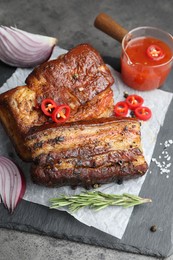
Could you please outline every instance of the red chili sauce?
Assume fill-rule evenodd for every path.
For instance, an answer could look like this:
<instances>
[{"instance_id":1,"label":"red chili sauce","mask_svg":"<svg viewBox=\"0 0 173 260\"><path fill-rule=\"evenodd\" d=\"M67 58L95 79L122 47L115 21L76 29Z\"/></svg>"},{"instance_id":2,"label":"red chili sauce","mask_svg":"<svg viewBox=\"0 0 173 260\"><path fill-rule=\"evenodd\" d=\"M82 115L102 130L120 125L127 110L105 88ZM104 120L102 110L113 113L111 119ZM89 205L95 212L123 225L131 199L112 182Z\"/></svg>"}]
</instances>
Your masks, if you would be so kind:
<instances>
[{"instance_id":1,"label":"red chili sauce","mask_svg":"<svg viewBox=\"0 0 173 260\"><path fill-rule=\"evenodd\" d=\"M145 90L149 90L157 88L161 86L165 81L171 69L172 62L169 61L172 59L172 52L170 48L167 44L160 40L155 38L147 37L141 37L134 39L130 40L127 45L125 50L126 54L122 52L121 61L121 72L123 81L129 86L135 89L144 91ZM129 56L130 62L127 58L127 54Z\"/></svg>"}]
</instances>

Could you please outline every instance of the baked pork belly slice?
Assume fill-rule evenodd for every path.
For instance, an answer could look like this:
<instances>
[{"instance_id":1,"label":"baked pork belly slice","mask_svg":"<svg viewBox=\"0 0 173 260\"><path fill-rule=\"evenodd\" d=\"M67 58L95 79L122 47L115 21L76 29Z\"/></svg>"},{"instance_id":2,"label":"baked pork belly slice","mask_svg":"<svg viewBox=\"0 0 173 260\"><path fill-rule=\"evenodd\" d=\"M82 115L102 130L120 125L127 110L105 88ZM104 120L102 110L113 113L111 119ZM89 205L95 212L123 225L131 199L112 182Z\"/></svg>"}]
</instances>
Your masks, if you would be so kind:
<instances>
[{"instance_id":1,"label":"baked pork belly slice","mask_svg":"<svg viewBox=\"0 0 173 260\"><path fill-rule=\"evenodd\" d=\"M34 164L32 165L31 174L32 178L35 183L51 187L59 187L64 185L75 186L82 186L86 188L90 188L95 184L100 184L114 182L125 179L140 177L146 172L148 167L143 154L141 146L140 125L138 120L130 118L125 118L119 119L111 117L109 118L102 118L95 120L82 121L57 125L54 124L38 128L32 133L28 134L26 142L27 142L27 146L30 150Z\"/></svg>"},{"instance_id":2,"label":"baked pork belly slice","mask_svg":"<svg viewBox=\"0 0 173 260\"><path fill-rule=\"evenodd\" d=\"M104 62L100 55L91 45L87 44L81 44L70 50L68 53L59 56L57 59L46 62L35 68L32 73L28 76L26 80L26 84L35 92L37 96L37 101L39 105L40 101L46 98L53 98L58 104L66 103L74 109L80 105L82 105L91 100L98 94L105 90L106 88L111 87L114 82L114 80L107 65Z\"/></svg>"},{"instance_id":3,"label":"baked pork belly slice","mask_svg":"<svg viewBox=\"0 0 173 260\"><path fill-rule=\"evenodd\" d=\"M57 59L46 62L35 68L27 78L26 83L30 89L36 93L36 102L39 107L43 99L53 99L58 104L66 104L70 106L71 110L71 115L68 121L74 121L111 116L113 112L113 92L111 88L114 82L114 79L111 74L110 70L103 60L99 53L89 44L81 44L71 49L69 52L58 57Z\"/></svg>"}]
</instances>

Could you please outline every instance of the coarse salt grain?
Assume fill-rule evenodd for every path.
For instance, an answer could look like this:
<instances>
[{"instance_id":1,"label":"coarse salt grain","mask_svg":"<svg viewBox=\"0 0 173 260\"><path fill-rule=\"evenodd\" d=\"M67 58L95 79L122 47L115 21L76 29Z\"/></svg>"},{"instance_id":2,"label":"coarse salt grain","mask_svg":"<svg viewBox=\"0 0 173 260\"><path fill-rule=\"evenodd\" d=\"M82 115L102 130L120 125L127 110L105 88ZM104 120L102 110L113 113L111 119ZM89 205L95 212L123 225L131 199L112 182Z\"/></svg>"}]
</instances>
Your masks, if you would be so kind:
<instances>
[{"instance_id":1,"label":"coarse salt grain","mask_svg":"<svg viewBox=\"0 0 173 260\"><path fill-rule=\"evenodd\" d=\"M167 168L171 166L171 163L170 163L165 166Z\"/></svg>"},{"instance_id":2,"label":"coarse salt grain","mask_svg":"<svg viewBox=\"0 0 173 260\"><path fill-rule=\"evenodd\" d=\"M166 174L166 178L169 178L170 169L169 169L171 165L171 163L166 163L165 161L161 162L156 159L157 158L152 158L152 160L160 170L160 174ZM161 154L163 154L164 159L166 159L166 161L170 161L171 157L169 154L169 152L167 150L168 147L173 144L173 140L171 138L170 140L166 140L164 143L164 145L163 149L164 149ZM160 155L157 157L160 159L163 157ZM163 145L163 143L160 143L160 145Z\"/></svg>"}]
</instances>

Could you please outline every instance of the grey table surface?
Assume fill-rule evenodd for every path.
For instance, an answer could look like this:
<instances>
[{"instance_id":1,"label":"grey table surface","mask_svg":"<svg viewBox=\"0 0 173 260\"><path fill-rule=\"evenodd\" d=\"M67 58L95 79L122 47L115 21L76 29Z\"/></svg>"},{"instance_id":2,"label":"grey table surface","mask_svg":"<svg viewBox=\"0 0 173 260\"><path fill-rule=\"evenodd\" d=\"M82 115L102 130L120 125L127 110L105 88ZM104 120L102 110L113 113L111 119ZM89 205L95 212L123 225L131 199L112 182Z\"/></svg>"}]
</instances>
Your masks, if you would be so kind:
<instances>
[{"instance_id":1,"label":"grey table surface","mask_svg":"<svg viewBox=\"0 0 173 260\"><path fill-rule=\"evenodd\" d=\"M173 0L159 0L155 1L149 0L108 0L106 1L100 0L35 0L31 1L23 0L0 0L0 24L10 26L16 26L21 29L35 33L46 35L54 36L59 39L59 46L63 48L68 49L82 42L90 42L104 57L108 56L112 59L119 59L121 45L106 35L94 28L93 23L95 18L100 12L104 12L111 16L129 30L144 25L159 27L173 34ZM158 259L137 254L132 254L104 248L69 241L45 236L1 228L0 231L0 260L37 259L100 259L133 259L137 260ZM173 255L166 259L173 260Z\"/></svg>"}]
</instances>

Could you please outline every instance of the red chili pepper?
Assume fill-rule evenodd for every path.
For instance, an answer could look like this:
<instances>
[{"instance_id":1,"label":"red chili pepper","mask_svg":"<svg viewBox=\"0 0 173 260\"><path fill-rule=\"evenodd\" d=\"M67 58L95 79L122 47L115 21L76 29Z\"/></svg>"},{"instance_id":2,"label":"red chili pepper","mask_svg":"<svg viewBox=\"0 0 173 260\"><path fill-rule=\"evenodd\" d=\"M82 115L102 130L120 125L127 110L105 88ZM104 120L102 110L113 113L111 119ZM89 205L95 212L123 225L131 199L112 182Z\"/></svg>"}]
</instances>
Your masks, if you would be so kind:
<instances>
[{"instance_id":1,"label":"red chili pepper","mask_svg":"<svg viewBox=\"0 0 173 260\"><path fill-rule=\"evenodd\" d=\"M133 94L135 95L130 95L126 98L126 102L128 106L131 110L134 110L142 105L144 101L144 99L140 96Z\"/></svg>"},{"instance_id":2,"label":"red chili pepper","mask_svg":"<svg viewBox=\"0 0 173 260\"><path fill-rule=\"evenodd\" d=\"M117 117L125 117L127 115L128 111L128 106L125 101L121 101L117 103L114 107L114 112Z\"/></svg>"},{"instance_id":3,"label":"red chili pepper","mask_svg":"<svg viewBox=\"0 0 173 260\"><path fill-rule=\"evenodd\" d=\"M150 45L147 49L147 54L149 58L155 61L162 60L160 59L164 58L165 55L163 51L159 46L155 45Z\"/></svg>"},{"instance_id":4,"label":"red chili pepper","mask_svg":"<svg viewBox=\"0 0 173 260\"><path fill-rule=\"evenodd\" d=\"M134 112L137 118L141 120L146 121L150 119L152 115L152 114L151 110L147 107L145 107L141 106L141 107L136 108Z\"/></svg>"},{"instance_id":5,"label":"red chili pepper","mask_svg":"<svg viewBox=\"0 0 173 260\"><path fill-rule=\"evenodd\" d=\"M67 105L60 105L62 106L57 106L54 110L52 114L52 120L57 123L61 123L67 121L68 117L69 119L70 113L70 107Z\"/></svg>"},{"instance_id":6,"label":"red chili pepper","mask_svg":"<svg viewBox=\"0 0 173 260\"><path fill-rule=\"evenodd\" d=\"M53 101L55 100L49 99L44 99L41 104L41 108L44 114L48 116L51 116L54 110L57 106L57 104Z\"/></svg>"}]
</instances>

